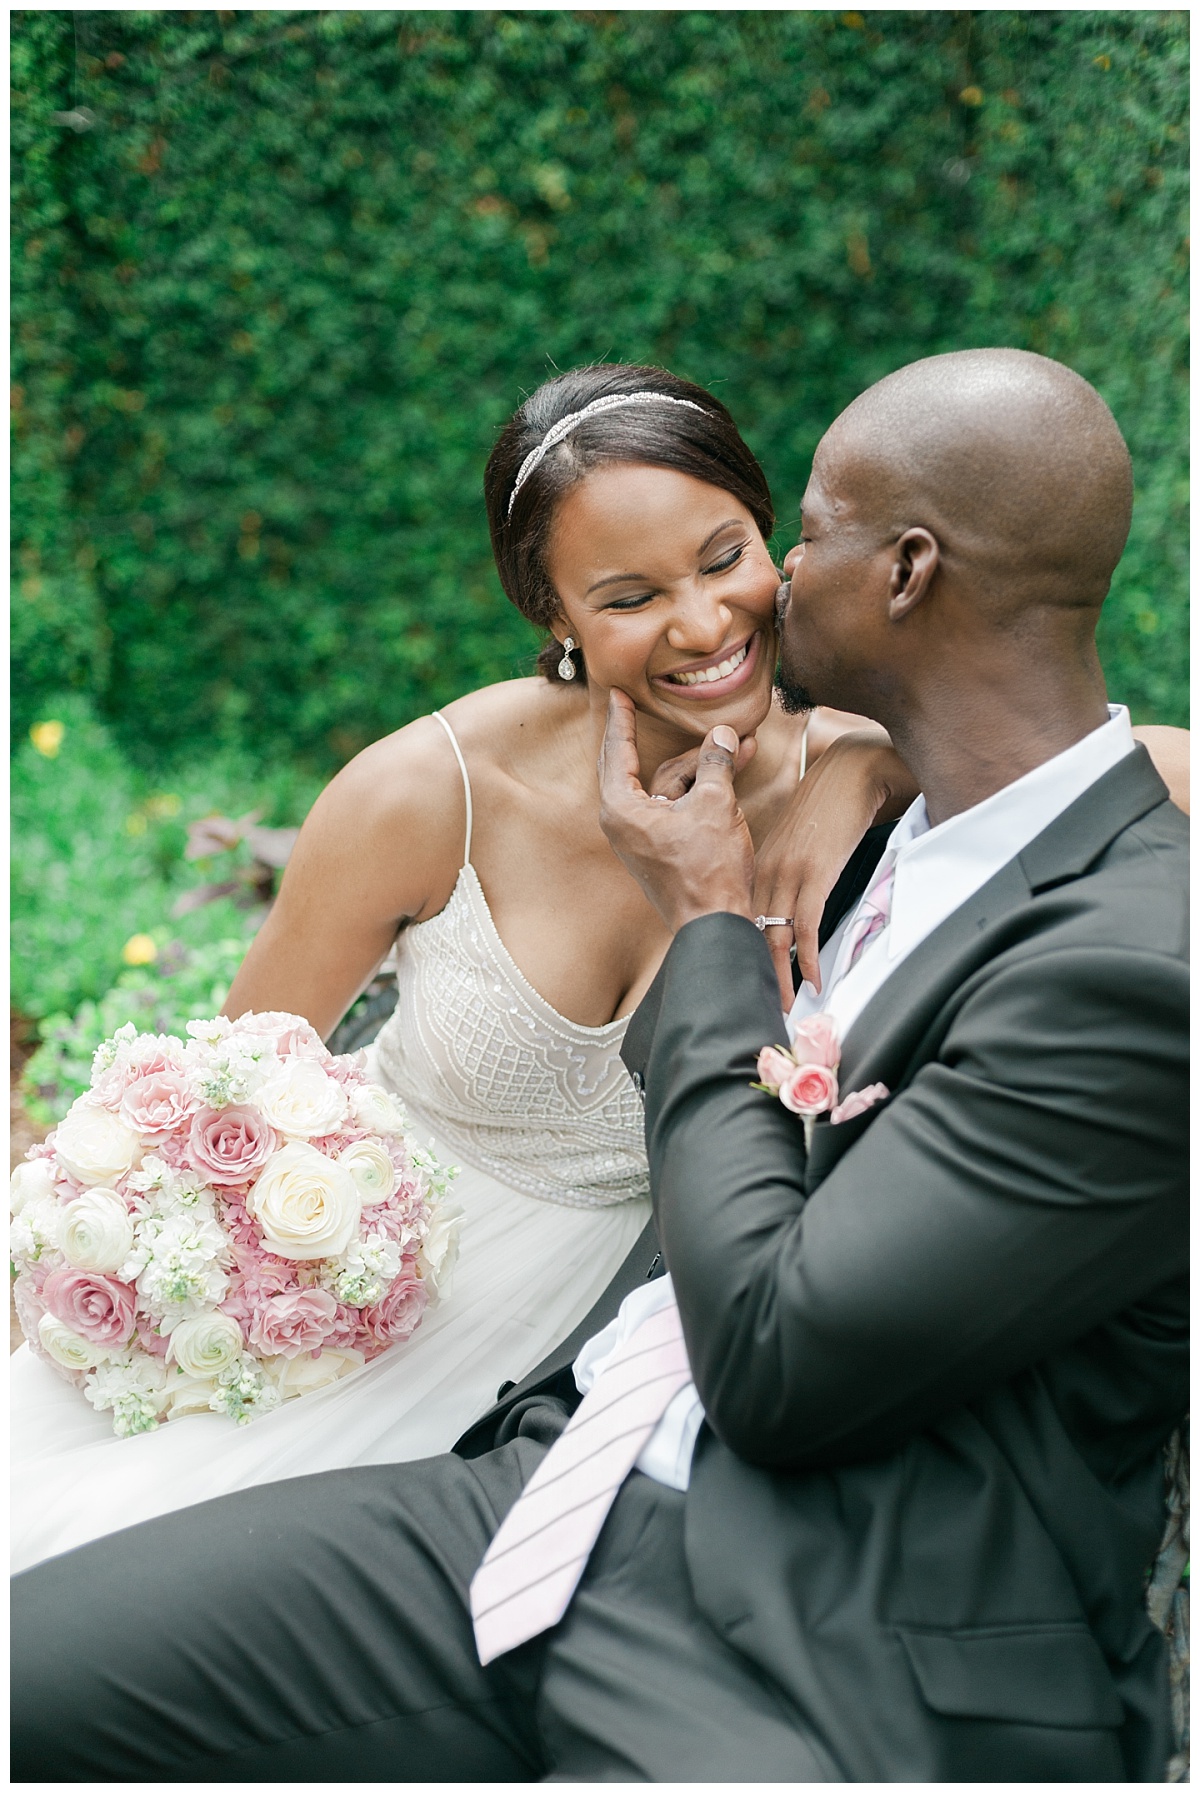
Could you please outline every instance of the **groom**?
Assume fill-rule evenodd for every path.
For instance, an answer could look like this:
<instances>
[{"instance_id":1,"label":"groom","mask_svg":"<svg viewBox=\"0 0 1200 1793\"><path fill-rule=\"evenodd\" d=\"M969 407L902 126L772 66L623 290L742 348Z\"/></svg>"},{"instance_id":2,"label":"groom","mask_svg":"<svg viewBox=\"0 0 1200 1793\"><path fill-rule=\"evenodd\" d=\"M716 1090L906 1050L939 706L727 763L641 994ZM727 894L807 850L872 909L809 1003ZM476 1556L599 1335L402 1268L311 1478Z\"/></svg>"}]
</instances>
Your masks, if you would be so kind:
<instances>
[{"instance_id":1,"label":"groom","mask_svg":"<svg viewBox=\"0 0 1200 1793\"><path fill-rule=\"evenodd\" d=\"M841 1096L862 1092L853 1118L804 1123L753 1085L757 1055L781 1035L776 976L752 910L753 851L732 790L733 739L714 729L687 797L655 803L638 787L630 710L615 694L601 772L606 832L677 936L629 1032L625 1057L645 1093L656 1223L670 1277L629 1266L576 1364L582 1404L554 1358L448 1457L289 1480L139 1526L36 1568L14 1582L15 1780L1116 1780L1161 1778L1168 1750L1164 1646L1146 1617L1142 1586L1163 1522L1161 1447L1186 1405L1186 828L1120 712L1108 711L1092 634L1128 525L1132 481L1123 441L1099 396L1062 366L1016 351L973 351L914 364L869 390L834 424L815 458L783 639L784 694L878 716L915 772L924 795L898 826L862 902L823 949L821 993L803 988L791 1024L839 1040Z\"/></svg>"}]
</instances>

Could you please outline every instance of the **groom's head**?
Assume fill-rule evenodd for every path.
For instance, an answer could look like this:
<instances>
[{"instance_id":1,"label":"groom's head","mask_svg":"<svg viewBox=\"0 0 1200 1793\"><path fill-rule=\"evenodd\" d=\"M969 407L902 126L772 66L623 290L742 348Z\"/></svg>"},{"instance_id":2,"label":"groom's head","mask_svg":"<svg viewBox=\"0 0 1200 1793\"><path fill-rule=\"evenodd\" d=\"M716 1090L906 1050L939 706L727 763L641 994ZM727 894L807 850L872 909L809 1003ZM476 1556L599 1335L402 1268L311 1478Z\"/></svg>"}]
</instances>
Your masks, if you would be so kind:
<instances>
[{"instance_id":1,"label":"groom's head","mask_svg":"<svg viewBox=\"0 0 1200 1793\"><path fill-rule=\"evenodd\" d=\"M803 502L803 539L785 563L794 578L783 639L779 685L790 708L810 701L871 714L889 724L939 677L986 680L991 667L1010 680L1025 660L1033 670L1094 658L1095 621L1128 533L1132 498L1130 458L1112 414L1090 384L1060 363L1022 350L996 349L945 354L908 365L867 390L840 415L819 445Z\"/></svg>"}]
</instances>

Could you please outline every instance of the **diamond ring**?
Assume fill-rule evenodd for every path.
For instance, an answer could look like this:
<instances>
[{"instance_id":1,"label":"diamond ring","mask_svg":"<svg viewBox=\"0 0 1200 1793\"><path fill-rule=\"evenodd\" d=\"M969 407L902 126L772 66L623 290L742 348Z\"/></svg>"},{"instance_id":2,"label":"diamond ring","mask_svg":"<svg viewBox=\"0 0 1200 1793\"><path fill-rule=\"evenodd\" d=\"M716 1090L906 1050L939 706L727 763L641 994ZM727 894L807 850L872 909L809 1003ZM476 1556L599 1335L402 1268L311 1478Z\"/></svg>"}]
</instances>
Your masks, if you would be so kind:
<instances>
[{"instance_id":1,"label":"diamond ring","mask_svg":"<svg viewBox=\"0 0 1200 1793\"><path fill-rule=\"evenodd\" d=\"M784 916L775 916L759 915L754 918L754 924L761 932L770 927L783 927L794 928L794 924L791 918Z\"/></svg>"}]
</instances>

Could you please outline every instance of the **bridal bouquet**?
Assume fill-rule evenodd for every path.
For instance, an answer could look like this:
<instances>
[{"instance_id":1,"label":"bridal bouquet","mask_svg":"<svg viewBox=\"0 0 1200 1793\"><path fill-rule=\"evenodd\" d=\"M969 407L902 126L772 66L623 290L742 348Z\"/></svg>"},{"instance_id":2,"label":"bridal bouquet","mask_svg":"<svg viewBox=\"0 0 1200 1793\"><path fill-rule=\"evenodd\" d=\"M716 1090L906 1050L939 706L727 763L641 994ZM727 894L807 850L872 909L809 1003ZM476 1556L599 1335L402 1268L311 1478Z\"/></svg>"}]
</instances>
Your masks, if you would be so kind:
<instances>
[{"instance_id":1,"label":"bridal bouquet","mask_svg":"<svg viewBox=\"0 0 1200 1793\"><path fill-rule=\"evenodd\" d=\"M239 1423L331 1382L412 1334L429 1303L445 1293L457 1248L458 1214L444 1198L451 1171L406 1139L404 1113L389 1092L367 1080L358 1057L334 1057L306 1021L283 1012L189 1022L187 1040L121 1027L95 1054L90 1089L13 1173L11 1246L17 1315L32 1349L84 1392L96 1410L112 1410L115 1433L125 1437L187 1414L215 1411Z\"/></svg>"}]
</instances>

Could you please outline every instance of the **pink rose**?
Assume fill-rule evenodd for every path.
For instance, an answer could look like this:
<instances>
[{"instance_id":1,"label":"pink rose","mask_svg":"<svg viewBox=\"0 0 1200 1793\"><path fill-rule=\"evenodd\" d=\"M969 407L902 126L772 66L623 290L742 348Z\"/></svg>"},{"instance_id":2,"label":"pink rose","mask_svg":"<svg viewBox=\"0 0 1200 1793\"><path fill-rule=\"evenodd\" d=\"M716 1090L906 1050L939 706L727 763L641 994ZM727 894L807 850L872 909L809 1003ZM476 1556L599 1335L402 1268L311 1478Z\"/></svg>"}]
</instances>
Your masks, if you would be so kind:
<instances>
[{"instance_id":1,"label":"pink rose","mask_svg":"<svg viewBox=\"0 0 1200 1793\"><path fill-rule=\"evenodd\" d=\"M838 1087L836 1075L829 1067L821 1064L806 1063L793 1068L789 1076L781 1085L778 1092L781 1103L791 1112L809 1119L831 1108L837 1099Z\"/></svg>"},{"instance_id":2,"label":"pink rose","mask_svg":"<svg viewBox=\"0 0 1200 1793\"><path fill-rule=\"evenodd\" d=\"M330 1056L320 1036L312 1026L301 1017L285 1012L247 1012L234 1023L233 1030L237 1034L258 1036L274 1044L276 1051L281 1058L288 1056L310 1059L324 1063Z\"/></svg>"},{"instance_id":3,"label":"pink rose","mask_svg":"<svg viewBox=\"0 0 1200 1793\"><path fill-rule=\"evenodd\" d=\"M867 1110L890 1093L886 1085L882 1083L875 1083L860 1090L852 1092L830 1112L830 1124L836 1124L851 1119Z\"/></svg>"},{"instance_id":4,"label":"pink rose","mask_svg":"<svg viewBox=\"0 0 1200 1793\"><path fill-rule=\"evenodd\" d=\"M121 1100L119 1114L126 1126L146 1140L165 1138L186 1122L196 1105L196 1099L191 1095L185 1077L178 1069L167 1068L141 1077L127 1087Z\"/></svg>"},{"instance_id":5,"label":"pink rose","mask_svg":"<svg viewBox=\"0 0 1200 1793\"><path fill-rule=\"evenodd\" d=\"M182 1063L180 1046L170 1035L142 1035L130 1043L122 1043L112 1065L94 1079L91 1094L105 1108L117 1110L127 1089L140 1080L170 1070L180 1070Z\"/></svg>"},{"instance_id":6,"label":"pink rose","mask_svg":"<svg viewBox=\"0 0 1200 1793\"><path fill-rule=\"evenodd\" d=\"M220 1185L239 1185L252 1181L279 1143L275 1131L255 1108L232 1105L219 1111L205 1108L194 1116L188 1140L188 1155L195 1168L210 1182Z\"/></svg>"},{"instance_id":7,"label":"pink rose","mask_svg":"<svg viewBox=\"0 0 1200 1793\"><path fill-rule=\"evenodd\" d=\"M377 1343L377 1349L370 1354L377 1354L378 1347L384 1347L406 1338L414 1331L427 1304L428 1294L423 1282L415 1273L410 1261L406 1261L405 1267L379 1303L362 1311L361 1318L366 1331Z\"/></svg>"},{"instance_id":8,"label":"pink rose","mask_svg":"<svg viewBox=\"0 0 1200 1793\"><path fill-rule=\"evenodd\" d=\"M835 1023L828 1015L823 1013L809 1016L797 1024L792 1042L791 1055L796 1064L824 1066L832 1070L837 1068L840 1058L840 1044Z\"/></svg>"},{"instance_id":9,"label":"pink rose","mask_svg":"<svg viewBox=\"0 0 1200 1793\"><path fill-rule=\"evenodd\" d=\"M298 1356L301 1352L318 1350L326 1342L337 1314L338 1303L326 1290L304 1289L272 1296L260 1305L250 1325L249 1340L252 1347L266 1355Z\"/></svg>"},{"instance_id":10,"label":"pink rose","mask_svg":"<svg viewBox=\"0 0 1200 1793\"><path fill-rule=\"evenodd\" d=\"M135 1330L136 1314L136 1297L133 1289L111 1277L96 1273L64 1269L52 1272L46 1279L42 1289L42 1297L49 1312L84 1339L102 1346L120 1346L128 1342Z\"/></svg>"},{"instance_id":11,"label":"pink rose","mask_svg":"<svg viewBox=\"0 0 1200 1793\"><path fill-rule=\"evenodd\" d=\"M757 1065L758 1080L775 1092L795 1068L794 1062L786 1052L774 1047L764 1047L758 1056Z\"/></svg>"}]
</instances>

